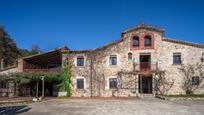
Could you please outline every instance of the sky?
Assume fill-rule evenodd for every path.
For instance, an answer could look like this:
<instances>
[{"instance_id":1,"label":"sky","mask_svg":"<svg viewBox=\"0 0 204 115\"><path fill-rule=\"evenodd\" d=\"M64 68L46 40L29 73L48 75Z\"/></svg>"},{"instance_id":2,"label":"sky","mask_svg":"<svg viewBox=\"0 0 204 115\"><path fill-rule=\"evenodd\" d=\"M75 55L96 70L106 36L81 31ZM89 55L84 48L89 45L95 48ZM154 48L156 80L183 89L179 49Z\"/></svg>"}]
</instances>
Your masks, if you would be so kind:
<instances>
[{"instance_id":1,"label":"sky","mask_svg":"<svg viewBox=\"0 0 204 115\"><path fill-rule=\"evenodd\" d=\"M41 50L47 51L57 47L65 45L71 49L89 49L98 47L106 43L120 38L121 32L140 23L144 23L161 27L166 29L165 36L174 39L182 40L204 44L204 1L200 0L128 0L0 0L0 25L3 25L5 29L15 41L20 48L30 49L33 43L40 46Z\"/></svg>"}]
</instances>

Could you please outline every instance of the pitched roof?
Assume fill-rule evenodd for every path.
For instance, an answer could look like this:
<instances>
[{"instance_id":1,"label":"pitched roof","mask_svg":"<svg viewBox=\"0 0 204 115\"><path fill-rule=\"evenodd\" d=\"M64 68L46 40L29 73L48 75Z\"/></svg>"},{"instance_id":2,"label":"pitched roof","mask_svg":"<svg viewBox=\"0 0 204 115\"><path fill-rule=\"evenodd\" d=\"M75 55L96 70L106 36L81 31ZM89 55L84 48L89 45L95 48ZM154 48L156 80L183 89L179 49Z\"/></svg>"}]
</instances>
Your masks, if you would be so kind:
<instances>
[{"instance_id":1,"label":"pitched roof","mask_svg":"<svg viewBox=\"0 0 204 115\"><path fill-rule=\"evenodd\" d=\"M155 31L164 33L165 31L165 29L160 27L146 24L142 23L140 24L139 24L130 28L123 31L122 34L134 31L140 29L146 29Z\"/></svg>"},{"instance_id":2,"label":"pitched roof","mask_svg":"<svg viewBox=\"0 0 204 115\"><path fill-rule=\"evenodd\" d=\"M54 49L47 52L36 54L24 57L20 58L21 59L25 59L39 56L48 54L54 52L63 52L70 49L66 46L60 46L62 47L58 47Z\"/></svg>"},{"instance_id":3,"label":"pitched roof","mask_svg":"<svg viewBox=\"0 0 204 115\"><path fill-rule=\"evenodd\" d=\"M125 39L118 39L113 41L112 41L105 44L101 46L94 49L82 50L70 50L67 52L72 53L88 53L96 51L102 50L106 48L115 44L119 43Z\"/></svg>"},{"instance_id":4,"label":"pitched roof","mask_svg":"<svg viewBox=\"0 0 204 115\"><path fill-rule=\"evenodd\" d=\"M172 39L164 37L162 40L168 42L174 43L178 44L191 46L199 48L204 48L204 44L195 43L191 42L184 41Z\"/></svg>"},{"instance_id":5,"label":"pitched roof","mask_svg":"<svg viewBox=\"0 0 204 115\"><path fill-rule=\"evenodd\" d=\"M106 44L94 49L95 50L101 50L110 46L114 45L123 41L125 39L118 39L107 43Z\"/></svg>"}]
</instances>

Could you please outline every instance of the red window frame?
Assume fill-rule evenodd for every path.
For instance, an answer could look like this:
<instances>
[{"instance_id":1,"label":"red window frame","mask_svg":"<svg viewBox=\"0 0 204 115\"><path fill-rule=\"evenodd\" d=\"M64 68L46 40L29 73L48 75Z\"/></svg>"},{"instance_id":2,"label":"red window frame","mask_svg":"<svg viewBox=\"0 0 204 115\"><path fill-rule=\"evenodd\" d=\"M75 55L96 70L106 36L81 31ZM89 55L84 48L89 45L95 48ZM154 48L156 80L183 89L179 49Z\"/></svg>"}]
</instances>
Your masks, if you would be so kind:
<instances>
[{"instance_id":1,"label":"red window frame","mask_svg":"<svg viewBox=\"0 0 204 115\"><path fill-rule=\"evenodd\" d=\"M145 33L135 34L131 34L130 41L130 50L143 50L150 49L154 49L154 33L150 32L143 32ZM144 44L145 40L145 36L147 36L148 34L151 38L151 46L149 47L145 47L145 42ZM139 38L139 47L134 47L133 44L133 40L134 36L138 36Z\"/></svg>"}]
</instances>

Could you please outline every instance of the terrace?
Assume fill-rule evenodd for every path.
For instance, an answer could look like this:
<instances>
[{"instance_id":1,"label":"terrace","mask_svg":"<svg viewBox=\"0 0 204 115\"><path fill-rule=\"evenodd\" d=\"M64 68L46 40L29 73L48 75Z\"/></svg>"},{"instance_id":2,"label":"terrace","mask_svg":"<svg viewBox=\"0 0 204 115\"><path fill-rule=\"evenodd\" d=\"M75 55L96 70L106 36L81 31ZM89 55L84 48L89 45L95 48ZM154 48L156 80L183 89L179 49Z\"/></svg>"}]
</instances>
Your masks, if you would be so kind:
<instances>
[{"instance_id":1,"label":"terrace","mask_svg":"<svg viewBox=\"0 0 204 115\"><path fill-rule=\"evenodd\" d=\"M36 55L23 58L23 71L26 72L44 71L48 72L51 71L59 71L61 70L62 58L61 49L56 49L58 50L54 50L49 52L38 54Z\"/></svg>"}]
</instances>

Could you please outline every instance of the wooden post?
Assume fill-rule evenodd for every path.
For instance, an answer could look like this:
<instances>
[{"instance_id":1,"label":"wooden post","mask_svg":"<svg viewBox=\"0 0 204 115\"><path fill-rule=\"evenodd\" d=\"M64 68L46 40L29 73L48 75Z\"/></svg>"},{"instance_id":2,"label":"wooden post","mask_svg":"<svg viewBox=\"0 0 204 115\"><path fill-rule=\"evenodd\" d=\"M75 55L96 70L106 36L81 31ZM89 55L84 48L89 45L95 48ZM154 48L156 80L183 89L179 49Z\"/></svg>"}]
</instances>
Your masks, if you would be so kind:
<instances>
[{"instance_id":1,"label":"wooden post","mask_svg":"<svg viewBox=\"0 0 204 115\"><path fill-rule=\"evenodd\" d=\"M38 97L38 91L39 81L37 81L36 90L36 97Z\"/></svg>"},{"instance_id":2,"label":"wooden post","mask_svg":"<svg viewBox=\"0 0 204 115\"><path fill-rule=\"evenodd\" d=\"M42 76L42 98L44 98L44 76Z\"/></svg>"}]
</instances>

